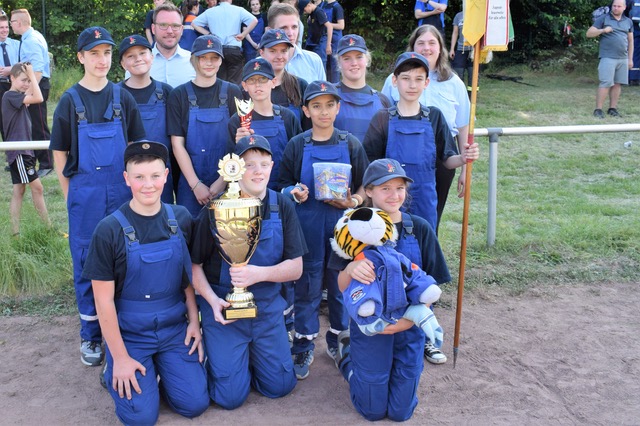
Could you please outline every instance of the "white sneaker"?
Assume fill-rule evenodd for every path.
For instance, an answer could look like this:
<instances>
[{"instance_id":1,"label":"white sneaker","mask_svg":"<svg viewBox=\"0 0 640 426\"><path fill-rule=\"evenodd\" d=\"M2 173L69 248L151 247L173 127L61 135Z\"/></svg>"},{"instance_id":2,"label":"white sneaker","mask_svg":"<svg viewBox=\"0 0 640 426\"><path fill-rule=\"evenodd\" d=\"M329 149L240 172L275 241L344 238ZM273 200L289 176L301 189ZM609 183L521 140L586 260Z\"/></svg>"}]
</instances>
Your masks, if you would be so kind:
<instances>
[{"instance_id":1,"label":"white sneaker","mask_svg":"<svg viewBox=\"0 0 640 426\"><path fill-rule=\"evenodd\" d=\"M81 340L81 361L84 365L91 366L100 366L104 359L104 354L101 346L101 342L94 342L86 340Z\"/></svg>"}]
</instances>

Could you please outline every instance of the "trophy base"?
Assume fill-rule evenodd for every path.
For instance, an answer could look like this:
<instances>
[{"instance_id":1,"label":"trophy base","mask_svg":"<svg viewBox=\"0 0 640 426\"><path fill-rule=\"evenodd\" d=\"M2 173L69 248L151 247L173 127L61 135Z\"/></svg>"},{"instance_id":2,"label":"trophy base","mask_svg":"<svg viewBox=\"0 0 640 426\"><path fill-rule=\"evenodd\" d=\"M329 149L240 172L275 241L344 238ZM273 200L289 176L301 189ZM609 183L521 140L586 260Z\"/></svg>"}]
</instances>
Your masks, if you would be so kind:
<instances>
[{"instance_id":1,"label":"trophy base","mask_svg":"<svg viewBox=\"0 0 640 426\"><path fill-rule=\"evenodd\" d=\"M252 319L257 317L257 307L254 303L249 306L245 307L235 307L231 306L223 310L223 315L226 320L245 319Z\"/></svg>"}]
</instances>

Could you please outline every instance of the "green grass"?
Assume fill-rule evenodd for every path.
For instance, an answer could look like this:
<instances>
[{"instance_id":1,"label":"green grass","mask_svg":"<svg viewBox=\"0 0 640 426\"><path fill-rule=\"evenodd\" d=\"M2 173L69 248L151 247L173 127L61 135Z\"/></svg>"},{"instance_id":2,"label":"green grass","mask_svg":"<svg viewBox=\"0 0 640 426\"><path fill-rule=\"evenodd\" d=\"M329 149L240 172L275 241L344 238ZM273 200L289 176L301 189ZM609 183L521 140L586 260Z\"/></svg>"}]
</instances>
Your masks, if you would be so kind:
<instances>
[{"instance_id":1,"label":"green grass","mask_svg":"<svg viewBox=\"0 0 640 426\"><path fill-rule=\"evenodd\" d=\"M636 133L597 134L501 137L499 147L496 243L494 247L487 248L488 138L478 138L481 148L481 159L474 164L467 256L466 285L472 292L497 287L511 294L519 294L528 287L545 284L637 281L640 274L640 149L640 135ZM45 196L54 229L48 230L38 221L28 190L23 211L22 236L19 241L11 240L8 210L11 188L9 173L5 172L0 179L0 244L4 248L0 260L0 315L69 313L74 311L70 258L67 243L59 231L67 230L65 206L55 176L44 178ZM533 72L523 67L499 70L489 68L486 72L524 77L522 81L537 87L480 77L476 128L586 124L634 123L640 116L640 87L625 87L618 107L624 118L599 120L592 117L597 83L595 66L572 72ZM442 220L440 239L454 279L449 292L457 282L463 202L456 197L454 185ZM53 84L60 91L78 80L74 73L56 73ZM372 74L369 79L373 87L380 89L386 75ZM633 140L632 148L623 148L623 142ZM52 96L50 112L54 110L56 97Z\"/></svg>"}]
</instances>

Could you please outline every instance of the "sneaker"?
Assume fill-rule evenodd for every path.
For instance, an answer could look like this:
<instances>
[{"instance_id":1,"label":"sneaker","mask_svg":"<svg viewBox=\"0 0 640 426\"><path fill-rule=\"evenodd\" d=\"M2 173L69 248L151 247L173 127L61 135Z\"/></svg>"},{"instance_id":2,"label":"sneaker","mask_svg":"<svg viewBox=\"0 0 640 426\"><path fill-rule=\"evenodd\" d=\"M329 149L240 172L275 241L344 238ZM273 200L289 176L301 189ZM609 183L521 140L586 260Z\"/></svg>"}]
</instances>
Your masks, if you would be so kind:
<instances>
[{"instance_id":1,"label":"sneaker","mask_svg":"<svg viewBox=\"0 0 640 426\"><path fill-rule=\"evenodd\" d=\"M327 347L326 352L329 357L333 360L336 367L337 368L338 368L338 364L340 359L338 353L338 348L336 347Z\"/></svg>"},{"instance_id":2,"label":"sneaker","mask_svg":"<svg viewBox=\"0 0 640 426\"><path fill-rule=\"evenodd\" d=\"M613 117L617 117L621 118L621 116L617 110L616 108L609 108L607 112L608 115Z\"/></svg>"},{"instance_id":3,"label":"sneaker","mask_svg":"<svg viewBox=\"0 0 640 426\"><path fill-rule=\"evenodd\" d=\"M314 353L313 349L295 355L294 362L294 369L297 379L302 380L309 376L309 366L313 363L314 359Z\"/></svg>"},{"instance_id":4,"label":"sneaker","mask_svg":"<svg viewBox=\"0 0 640 426\"><path fill-rule=\"evenodd\" d=\"M338 363L338 367L350 350L350 331L348 328L347 330L341 331L338 336L338 356L339 358Z\"/></svg>"},{"instance_id":5,"label":"sneaker","mask_svg":"<svg viewBox=\"0 0 640 426\"><path fill-rule=\"evenodd\" d=\"M427 360L428 361L433 364L442 364L446 362L447 358L441 350L435 347L432 343L428 341L425 345L424 351L424 355Z\"/></svg>"},{"instance_id":6,"label":"sneaker","mask_svg":"<svg viewBox=\"0 0 640 426\"><path fill-rule=\"evenodd\" d=\"M100 385L105 389L107 389L107 385L105 376L106 374L107 366L107 362L105 361L103 365L103 368L100 374Z\"/></svg>"},{"instance_id":7,"label":"sneaker","mask_svg":"<svg viewBox=\"0 0 640 426\"><path fill-rule=\"evenodd\" d=\"M602 110L603 109L595 109L593 113L594 117L601 119L603 119L605 118L604 113Z\"/></svg>"},{"instance_id":8,"label":"sneaker","mask_svg":"<svg viewBox=\"0 0 640 426\"><path fill-rule=\"evenodd\" d=\"M104 359L104 355L102 351L101 342L94 342L82 339L81 344L81 359L82 363L88 366L97 366L101 365Z\"/></svg>"}]
</instances>

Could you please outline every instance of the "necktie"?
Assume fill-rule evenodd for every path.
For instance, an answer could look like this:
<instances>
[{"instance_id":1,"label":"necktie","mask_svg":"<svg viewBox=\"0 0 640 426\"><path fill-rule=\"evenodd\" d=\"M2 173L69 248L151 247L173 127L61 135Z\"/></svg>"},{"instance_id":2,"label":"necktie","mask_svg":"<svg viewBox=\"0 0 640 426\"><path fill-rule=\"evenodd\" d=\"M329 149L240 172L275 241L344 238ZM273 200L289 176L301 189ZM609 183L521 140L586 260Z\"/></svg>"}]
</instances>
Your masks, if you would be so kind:
<instances>
[{"instance_id":1,"label":"necktie","mask_svg":"<svg viewBox=\"0 0 640 426\"><path fill-rule=\"evenodd\" d=\"M6 43L2 42L0 45L2 48L2 54L4 62L4 66L6 67L11 66L10 60L6 49Z\"/></svg>"}]
</instances>

